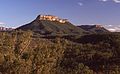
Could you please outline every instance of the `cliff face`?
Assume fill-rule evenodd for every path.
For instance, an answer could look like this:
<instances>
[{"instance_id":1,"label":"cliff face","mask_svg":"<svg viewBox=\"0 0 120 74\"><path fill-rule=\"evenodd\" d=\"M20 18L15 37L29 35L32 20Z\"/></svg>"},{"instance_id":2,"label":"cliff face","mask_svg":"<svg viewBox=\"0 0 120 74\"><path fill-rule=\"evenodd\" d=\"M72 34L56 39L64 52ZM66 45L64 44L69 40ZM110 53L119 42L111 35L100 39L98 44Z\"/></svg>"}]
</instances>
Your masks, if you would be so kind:
<instances>
[{"instance_id":1,"label":"cliff face","mask_svg":"<svg viewBox=\"0 0 120 74\"><path fill-rule=\"evenodd\" d=\"M75 26L68 21L64 19L61 19L55 16L48 15L44 15L43 17L43 15L39 15L35 20L28 24L22 26L16 29L26 30L30 30L34 32L36 32L42 34L81 34L86 31L84 31L84 30Z\"/></svg>"}]
</instances>

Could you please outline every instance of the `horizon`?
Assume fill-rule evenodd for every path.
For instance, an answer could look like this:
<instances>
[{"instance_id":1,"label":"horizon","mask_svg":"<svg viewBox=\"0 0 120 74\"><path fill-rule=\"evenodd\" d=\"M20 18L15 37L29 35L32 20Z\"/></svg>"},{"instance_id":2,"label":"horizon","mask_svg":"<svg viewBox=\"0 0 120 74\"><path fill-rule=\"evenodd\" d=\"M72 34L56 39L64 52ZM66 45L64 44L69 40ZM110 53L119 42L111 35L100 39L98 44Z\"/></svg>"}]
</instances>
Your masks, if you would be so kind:
<instances>
[{"instance_id":1,"label":"horizon","mask_svg":"<svg viewBox=\"0 0 120 74\"><path fill-rule=\"evenodd\" d=\"M120 31L120 25L119 18L120 20L119 14L120 16L120 9L119 11L120 5L120 1L118 0L90 0L92 1L86 0L65 0L67 1L61 0L51 0L53 1L47 0L43 0L45 1L39 0L30 0L32 1L26 0L20 0L22 1L14 0L10 1L4 0L5 1L0 1L0 7L2 10L1 9L0 20L0 24L6 24L2 26L13 27L18 27L22 25L26 24L32 21L40 14L48 14L57 16L61 18L67 19L72 23L75 25L80 25L87 24L85 25L94 24L101 24L106 28L110 30L119 31Z\"/></svg>"}]
</instances>

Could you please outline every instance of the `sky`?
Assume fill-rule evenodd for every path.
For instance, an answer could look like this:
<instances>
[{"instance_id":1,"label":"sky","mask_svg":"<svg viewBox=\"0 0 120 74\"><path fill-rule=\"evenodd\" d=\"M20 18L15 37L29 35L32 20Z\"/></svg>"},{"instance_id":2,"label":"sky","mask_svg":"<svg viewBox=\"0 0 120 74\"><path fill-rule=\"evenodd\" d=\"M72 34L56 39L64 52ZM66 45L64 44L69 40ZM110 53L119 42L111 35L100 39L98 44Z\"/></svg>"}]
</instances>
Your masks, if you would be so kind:
<instances>
[{"instance_id":1,"label":"sky","mask_svg":"<svg viewBox=\"0 0 120 74\"><path fill-rule=\"evenodd\" d=\"M53 15L57 16L61 18L67 19L72 23L75 25L97 24L101 24L108 29L112 31L120 31L120 0L0 0L0 25L10 27L18 27L20 26L28 23L35 19L39 14L46 14Z\"/></svg>"}]
</instances>

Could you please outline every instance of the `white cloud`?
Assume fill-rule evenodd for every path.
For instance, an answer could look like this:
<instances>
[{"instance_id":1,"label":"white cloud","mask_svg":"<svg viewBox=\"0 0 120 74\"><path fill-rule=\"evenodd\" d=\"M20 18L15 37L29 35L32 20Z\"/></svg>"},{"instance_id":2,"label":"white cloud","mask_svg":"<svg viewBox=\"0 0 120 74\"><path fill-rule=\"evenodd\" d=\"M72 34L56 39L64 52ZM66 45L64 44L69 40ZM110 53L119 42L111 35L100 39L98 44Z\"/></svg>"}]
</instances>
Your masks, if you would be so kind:
<instances>
[{"instance_id":1,"label":"white cloud","mask_svg":"<svg viewBox=\"0 0 120 74\"><path fill-rule=\"evenodd\" d=\"M120 0L112 0L116 3L120 3Z\"/></svg>"},{"instance_id":2,"label":"white cloud","mask_svg":"<svg viewBox=\"0 0 120 74\"><path fill-rule=\"evenodd\" d=\"M108 25L108 27L112 27L114 25Z\"/></svg>"},{"instance_id":3,"label":"white cloud","mask_svg":"<svg viewBox=\"0 0 120 74\"><path fill-rule=\"evenodd\" d=\"M115 32L117 30L113 28L109 28L108 30L112 32Z\"/></svg>"},{"instance_id":4,"label":"white cloud","mask_svg":"<svg viewBox=\"0 0 120 74\"><path fill-rule=\"evenodd\" d=\"M83 6L83 3L79 2L78 4L79 6Z\"/></svg>"},{"instance_id":5,"label":"white cloud","mask_svg":"<svg viewBox=\"0 0 120 74\"><path fill-rule=\"evenodd\" d=\"M118 24L118 26L108 26L110 25L106 26L107 29L112 32L120 32L120 28Z\"/></svg>"},{"instance_id":6,"label":"white cloud","mask_svg":"<svg viewBox=\"0 0 120 74\"><path fill-rule=\"evenodd\" d=\"M107 2L109 0L98 0L100 1Z\"/></svg>"},{"instance_id":7,"label":"white cloud","mask_svg":"<svg viewBox=\"0 0 120 74\"><path fill-rule=\"evenodd\" d=\"M120 27L115 27L116 31L119 32L120 32Z\"/></svg>"},{"instance_id":8,"label":"white cloud","mask_svg":"<svg viewBox=\"0 0 120 74\"><path fill-rule=\"evenodd\" d=\"M120 3L120 0L98 0L104 2L112 1L116 3Z\"/></svg>"}]
</instances>

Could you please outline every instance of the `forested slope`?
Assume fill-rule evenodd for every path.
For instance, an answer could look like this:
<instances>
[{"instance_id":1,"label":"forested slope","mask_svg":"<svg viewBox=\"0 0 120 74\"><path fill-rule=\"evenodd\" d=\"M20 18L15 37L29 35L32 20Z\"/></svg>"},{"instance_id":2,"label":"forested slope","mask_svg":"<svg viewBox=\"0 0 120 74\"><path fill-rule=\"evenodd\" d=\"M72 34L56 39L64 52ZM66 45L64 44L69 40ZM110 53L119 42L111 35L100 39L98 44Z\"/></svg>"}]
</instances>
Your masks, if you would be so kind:
<instances>
[{"instance_id":1,"label":"forested slope","mask_svg":"<svg viewBox=\"0 0 120 74\"><path fill-rule=\"evenodd\" d=\"M96 74L100 73L105 74L119 74L120 72L120 60L119 56L120 50L120 35L118 34L96 34L84 36L76 39L78 40L73 42L68 39L57 37L53 39L41 38L36 36L32 36L35 35L30 31L13 31L11 32L0 32L0 72L3 74L49 74ZM92 38L92 42L91 40Z\"/></svg>"}]
</instances>

